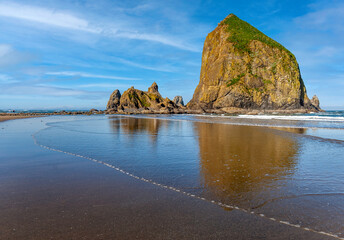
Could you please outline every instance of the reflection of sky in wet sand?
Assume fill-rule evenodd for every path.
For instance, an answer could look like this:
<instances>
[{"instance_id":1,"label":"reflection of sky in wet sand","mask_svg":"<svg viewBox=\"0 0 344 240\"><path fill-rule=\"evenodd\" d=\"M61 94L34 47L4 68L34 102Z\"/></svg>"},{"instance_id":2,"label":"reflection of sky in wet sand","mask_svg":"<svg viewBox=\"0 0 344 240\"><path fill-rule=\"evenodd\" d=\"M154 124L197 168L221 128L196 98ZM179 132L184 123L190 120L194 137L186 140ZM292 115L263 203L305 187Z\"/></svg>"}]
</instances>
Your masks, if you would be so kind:
<instances>
[{"instance_id":1,"label":"reflection of sky in wet sand","mask_svg":"<svg viewBox=\"0 0 344 240\"><path fill-rule=\"evenodd\" d=\"M56 148L88 156L110 163L136 175L201 196L214 200L248 209L254 209L268 216L308 226L312 226L320 231L327 229L339 233L344 219L344 203L343 199L344 187L344 166L342 161L344 152L343 145L331 141L305 137L308 129L302 128L274 128L234 125L196 121L182 121L175 116L173 120L168 119L128 117L119 116L108 119L104 119L58 123L36 135L38 140Z\"/></svg>"},{"instance_id":2,"label":"reflection of sky in wet sand","mask_svg":"<svg viewBox=\"0 0 344 240\"><path fill-rule=\"evenodd\" d=\"M287 131L287 132L303 134L303 135L308 136L319 138L319 139L322 138L326 140L330 140L335 141L344 145L344 129L336 129L316 128L280 128L276 127L273 129L276 129L282 131Z\"/></svg>"}]
</instances>

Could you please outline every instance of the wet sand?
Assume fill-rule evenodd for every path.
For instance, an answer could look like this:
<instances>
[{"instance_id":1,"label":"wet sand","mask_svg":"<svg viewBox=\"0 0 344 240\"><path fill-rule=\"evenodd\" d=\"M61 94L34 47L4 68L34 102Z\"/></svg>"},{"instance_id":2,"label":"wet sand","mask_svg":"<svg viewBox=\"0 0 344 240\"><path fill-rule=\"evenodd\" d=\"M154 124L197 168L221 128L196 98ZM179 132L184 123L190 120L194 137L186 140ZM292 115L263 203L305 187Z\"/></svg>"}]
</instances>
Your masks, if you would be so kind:
<instances>
[{"instance_id":1,"label":"wet sand","mask_svg":"<svg viewBox=\"0 0 344 240\"><path fill-rule=\"evenodd\" d=\"M0 122L10 120L20 119L27 118L38 117L36 116L23 116L17 115L19 116L12 115L4 116L6 115L1 115L0 118Z\"/></svg>"},{"instance_id":2,"label":"wet sand","mask_svg":"<svg viewBox=\"0 0 344 240\"><path fill-rule=\"evenodd\" d=\"M193 198L137 180L105 166L72 156L43 149L34 144L31 135L37 129L38 119L25 119L11 122L6 122L5 128L1 130L0 146L0 239L233 239L333 239L333 238L285 225L237 210L228 211L211 203ZM16 129L24 120L27 124L36 121L31 129ZM1 128L5 123L0 123Z\"/></svg>"}]
</instances>

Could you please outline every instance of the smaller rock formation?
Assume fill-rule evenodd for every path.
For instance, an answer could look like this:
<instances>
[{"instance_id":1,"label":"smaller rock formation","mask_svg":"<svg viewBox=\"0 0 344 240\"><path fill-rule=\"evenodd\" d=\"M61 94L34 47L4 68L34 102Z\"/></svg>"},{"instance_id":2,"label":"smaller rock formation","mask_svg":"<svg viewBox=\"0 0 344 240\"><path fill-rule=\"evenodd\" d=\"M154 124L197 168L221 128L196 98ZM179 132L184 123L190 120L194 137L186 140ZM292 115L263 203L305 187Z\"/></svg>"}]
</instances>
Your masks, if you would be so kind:
<instances>
[{"instance_id":1,"label":"smaller rock formation","mask_svg":"<svg viewBox=\"0 0 344 240\"><path fill-rule=\"evenodd\" d=\"M143 91L136 89L132 87L127 90L121 95L118 90L115 90L110 97L109 101L107 105L107 113L163 113L183 113L183 107L180 103L179 105L167 98L163 98L160 94L158 90L158 85L154 82L148 89L148 91ZM183 102L182 97L180 97L182 104Z\"/></svg>"},{"instance_id":2,"label":"smaller rock formation","mask_svg":"<svg viewBox=\"0 0 344 240\"><path fill-rule=\"evenodd\" d=\"M121 95L119 90L117 88L111 95L107 104L107 110L112 110L117 111L118 105L119 107Z\"/></svg>"},{"instance_id":3,"label":"smaller rock formation","mask_svg":"<svg viewBox=\"0 0 344 240\"><path fill-rule=\"evenodd\" d=\"M311 103L318 111L321 110L320 106L320 102L317 96L315 94L310 101L311 101Z\"/></svg>"},{"instance_id":4,"label":"smaller rock formation","mask_svg":"<svg viewBox=\"0 0 344 240\"><path fill-rule=\"evenodd\" d=\"M133 87L130 88L126 91L123 94L120 101L119 110L121 110L129 112L135 110L146 110L151 107L155 108L160 103L164 100L163 99L158 92L154 92L154 83L151 88L150 88L148 92L146 92L136 89Z\"/></svg>"},{"instance_id":5,"label":"smaller rock formation","mask_svg":"<svg viewBox=\"0 0 344 240\"><path fill-rule=\"evenodd\" d=\"M184 102L182 96L175 96L173 100L174 103L180 106L184 106Z\"/></svg>"}]
</instances>

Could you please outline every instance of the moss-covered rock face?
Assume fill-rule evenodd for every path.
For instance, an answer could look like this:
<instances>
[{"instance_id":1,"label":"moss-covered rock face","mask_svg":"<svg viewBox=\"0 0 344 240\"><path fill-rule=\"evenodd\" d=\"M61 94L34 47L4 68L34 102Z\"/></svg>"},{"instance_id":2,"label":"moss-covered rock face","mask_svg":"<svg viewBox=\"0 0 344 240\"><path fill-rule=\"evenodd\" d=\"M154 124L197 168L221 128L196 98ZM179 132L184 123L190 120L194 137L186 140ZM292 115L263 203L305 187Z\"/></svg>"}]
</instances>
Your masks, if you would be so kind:
<instances>
[{"instance_id":1,"label":"moss-covered rock face","mask_svg":"<svg viewBox=\"0 0 344 240\"><path fill-rule=\"evenodd\" d=\"M215 30L208 34L204 44L202 59L202 64L199 84L196 89L192 99L187 106L192 109L202 109L206 110L211 109L241 108L248 109L281 109L285 110L294 109L309 109L316 110L306 95L306 89L301 76L298 64L294 55L280 44L267 36L246 22L241 20L231 13L227 18L222 21Z\"/></svg>"},{"instance_id":2,"label":"moss-covered rock face","mask_svg":"<svg viewBox=\"0 0 344 240\"><path fill-rule=\"evenodd\" d=\"M151 107L153 108L157 106L159 103L163 102L163 99L158 92L146 92L136 89L133 86L123 93L123 94L120 100L120 108L123 109L147 109Z\"/></svg>"}]
</instances>

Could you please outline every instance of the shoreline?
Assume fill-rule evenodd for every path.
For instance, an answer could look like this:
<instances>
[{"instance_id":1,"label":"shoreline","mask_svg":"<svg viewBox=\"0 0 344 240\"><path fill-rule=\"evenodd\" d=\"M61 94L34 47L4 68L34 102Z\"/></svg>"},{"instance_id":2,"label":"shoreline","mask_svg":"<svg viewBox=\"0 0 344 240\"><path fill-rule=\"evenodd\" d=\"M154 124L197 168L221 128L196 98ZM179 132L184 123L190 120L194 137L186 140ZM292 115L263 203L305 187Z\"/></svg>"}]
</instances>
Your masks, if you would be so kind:
<instances>
[{"instance_id":1,"label":"shoreline","mask_svg":"<svg viewBox=\"0 0 344 240\"><path fill-rule=\"evenodd\" d=\"M169 111L162 111L142 109L129 109L117 111L109 110L98 110L92 109L89 111L70 111L48 112L32 112L4 113L0 113L0 122L8 120L25 118L34 117L53 116L60 115L124 115L134 115L165 114L169 115L188 114L192 115L197 114L207 114L226 115L230 116L243 115L287 115L298 114L315 113L307 109L281 110L264 110L229 108L224 110L214 109L204 111L204 110L177 109ZM322 110L321 112L327 112Z\"/></svg>"}]
</instances>

